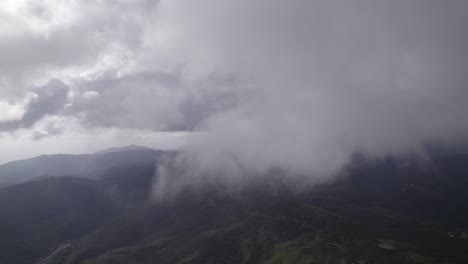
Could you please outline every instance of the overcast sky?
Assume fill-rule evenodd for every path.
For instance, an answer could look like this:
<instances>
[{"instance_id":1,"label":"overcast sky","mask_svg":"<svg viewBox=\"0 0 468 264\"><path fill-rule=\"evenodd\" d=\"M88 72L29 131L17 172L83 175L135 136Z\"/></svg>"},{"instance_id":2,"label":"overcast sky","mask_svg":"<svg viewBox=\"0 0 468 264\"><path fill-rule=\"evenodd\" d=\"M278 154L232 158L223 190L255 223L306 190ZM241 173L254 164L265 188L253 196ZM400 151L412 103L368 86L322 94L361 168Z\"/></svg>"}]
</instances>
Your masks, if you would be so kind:
<instances>
[{"instance_id":1,"label":"overcast sky","mask_svg":"<svg viewBox=\"0 0 468 264\"><path fill-rule=\"evenodd\" d=\"M275 167L287 168L299 173L328 173L345 163L355 151L378 155L413 152L420 152L424 143L463 144L468 141L468 0L196 0L114 0L5 0L0 3L0 162L46 153L81 153L106 147L136 143L161 148L184 148L194 155L198 167L225 168L232 165L227 157L235 157L235 163L259 171Z\"/></svg>"}]
</instances>

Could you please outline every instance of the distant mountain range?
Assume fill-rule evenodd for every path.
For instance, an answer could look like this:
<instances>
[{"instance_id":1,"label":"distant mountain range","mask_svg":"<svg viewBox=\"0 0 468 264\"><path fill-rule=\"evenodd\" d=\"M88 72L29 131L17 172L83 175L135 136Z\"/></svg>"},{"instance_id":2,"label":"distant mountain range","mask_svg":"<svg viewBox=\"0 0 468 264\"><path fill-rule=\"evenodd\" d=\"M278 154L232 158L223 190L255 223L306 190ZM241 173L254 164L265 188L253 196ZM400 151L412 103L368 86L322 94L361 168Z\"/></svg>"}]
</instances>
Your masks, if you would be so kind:
<instances>
[{"instance_id":1,"label":"distant mountain range","mask_svg":"<svg viewBox=\"0 0 468 264\"><path fill-rule=\"evenodd\" d=\"M154 163L163 154L171 154L171 151L162 151L140 146L132 145L128 146L112 148L100 151L93 154L72 155L68 154L44 155L28 159L9 162L0 166L0 186L4 186L28 181L39 177L56 176L69 176L93 178L98 177L109 169L116 166L122 166L140 163Z\"/></svg>"},{"instance_id":2,"label":"distant mountain range","mask_svg":"<svg viewBox=\"0 0 468 264\"><path fill-rule=\"evenodd\" d=\"M116 152L128 151L139 150L152 150L154 149L145 146L131 145L127 145L129 146L115 147L110 148L95 152L94 154L99 154L99 155L111 153Z\"/></svg>"}]
</instances>

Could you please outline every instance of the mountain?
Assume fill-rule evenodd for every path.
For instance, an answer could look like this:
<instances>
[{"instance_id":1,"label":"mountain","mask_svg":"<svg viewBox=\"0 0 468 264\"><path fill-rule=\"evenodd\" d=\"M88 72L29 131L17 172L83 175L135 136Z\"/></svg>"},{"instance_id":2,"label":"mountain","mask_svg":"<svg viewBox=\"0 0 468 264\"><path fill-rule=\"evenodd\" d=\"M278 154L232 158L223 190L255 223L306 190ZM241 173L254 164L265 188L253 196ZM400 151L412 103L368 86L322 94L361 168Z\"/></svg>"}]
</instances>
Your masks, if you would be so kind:
<instances>
[{"instance_id":1,"label":"mountain","mask_svg":"<svg viewBox=\"0 0 468 264\"><path fill-rule=\"evenodd\" d=\"M294 192L278 178L268 175L246 188L236 197L226 195L224 190L212 185L201 190L190 187L170 201L152 202L151 195L155 175L153 165L148 163L115 166L107 170L97 178L54 177L44 178L0 189L0 251L0 263L82 264L213 263L399 263L468 263L468 166L468 155L444 155L433 158L432 166L420 165L417 161L388 158L377 160L357 159L347 168L348 173L335 181L317 186L304 192Z\"/></svg>"},{"instance_id":2,"label":"mountain","mask_svg":"<svg viewBox=\"0 0 468 264\"><path fill-rule=\"evenodd\" d=\"M70 155L68 154L44 155L29 159L15 161L0 165L0 186L4 186L28 181L38 177L51 176L69 176L95 178L114 166L120 166L141 163L154 163L162 154L171 155L170 151L160 151L147 148L143 148L132 146L110 150L103 151L99 154Z\"/></svg>"},{"instance_id":3,"label":"mountain","mask_svg":"<svg viewBox=\"0 0 468 264\"><path fill-rule=\"evenodd\" d=\"M149 195L154 170L153 164L145 163L113 167L102 174L102 178L94 179L71 177L49 177L1 188L0 189L0 228L0 263L36 263L51 251L63 246L72 241L83 238L94 231L107 225L120 216L130 214L130 210L146 202Z\"/></svg>"},{"instance_id":4,"label":"mountain","mask_svg":"<svg viewBox=\"0 0 468 264\"><path fill-rule=\"evenodd\" d=\"M0 263L32 263L49 251L51 247L57 247L64 241L80 238L90 232L96 227L115 214L115 207L104 193L100 192L97 185L91 180L83 178L62 177L60 178L49 178L8 187L0 188L0 234Z\"/></svg>"},{"instance_id":5,"label":"mountain","mask_svg":"<svg viewBox=\"0 0 468 264\"><path fill-rule=\"evenodd\" d=\"M110 148L95 152L95 154L106 154L116 152L128 151L137 150L152 150L151 148L143 146L133 145L127 145L129 146L118 147L114 147Z\"/></svg>"}]
</instances>

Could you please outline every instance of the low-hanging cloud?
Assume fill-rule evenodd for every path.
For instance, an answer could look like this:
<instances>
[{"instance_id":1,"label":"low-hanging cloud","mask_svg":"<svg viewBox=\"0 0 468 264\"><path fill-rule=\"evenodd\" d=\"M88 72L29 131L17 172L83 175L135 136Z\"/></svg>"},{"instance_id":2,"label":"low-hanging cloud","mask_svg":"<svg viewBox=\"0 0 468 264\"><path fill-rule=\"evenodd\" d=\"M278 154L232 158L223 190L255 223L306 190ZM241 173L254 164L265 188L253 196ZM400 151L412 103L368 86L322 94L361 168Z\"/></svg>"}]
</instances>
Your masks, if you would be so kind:
<instances>
[{"instance_id":1,"label":"low-hanging cloud","mask_svg":"<svg viewBox=\"0 0 468 264\"><path fill-rule=\"evenodd\" d=\"M172 36L170 50L176 53L175 57L186 63L186 70L196 79L202 79L217 72L228 72L242 79L251 96L232 109L215 113L203 124L207 134L187 147L190 157L181 162L191 164L191 174L239 175L239 167L260 174L275 168L281 168L291 175L305 175L314 182L336 172L357 152L380 156L423 152L426 143L447 144L467 143L468 135L467 43L468 44L466 11L468 6L464 1L318 1L192 1L162 1L160 9L160 30Z\"/></svg>"}]
</instances>

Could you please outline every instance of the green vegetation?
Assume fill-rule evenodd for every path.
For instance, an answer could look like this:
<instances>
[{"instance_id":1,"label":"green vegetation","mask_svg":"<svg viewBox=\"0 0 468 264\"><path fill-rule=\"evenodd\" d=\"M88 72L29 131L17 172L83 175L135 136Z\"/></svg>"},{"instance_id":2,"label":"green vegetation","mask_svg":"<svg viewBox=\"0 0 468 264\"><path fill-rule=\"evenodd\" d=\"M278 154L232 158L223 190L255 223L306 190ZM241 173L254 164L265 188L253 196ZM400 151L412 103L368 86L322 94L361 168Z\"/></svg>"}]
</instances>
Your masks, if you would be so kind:
<instances>
[{"instance_id":1,"label":"green vegetation","mask_svg":"<svg viewBox=\"0 0 468 264\"><path fill-rule=\"evenodd\" d=\"M147 200L153 175L152 163L114 168L98 180L71 178L49 178L0 189L1 234L0 241L0 263L33 263L50 264L165 264L209 264L220 263L251 264L301 264L318 263L359 264L397 264L468 263L468 211L468 194L459 190L466 190L468 184L461 175L466 175L465 162L455 163L452 158L449 163L441 162L440 169L450 163L450 176L433 179L431 174L405 168L404 172L396 170L386 162L353 171L348 178L329 185L324 185L308 192L293 195L287 189L272 196L269 189L262 186L252 186L241 199L228 197L215 191L193 192L189 190L174 200L162 203L152 203ZM411 182L405 177L412 175Z\"/></svg>"}]
</instances>

